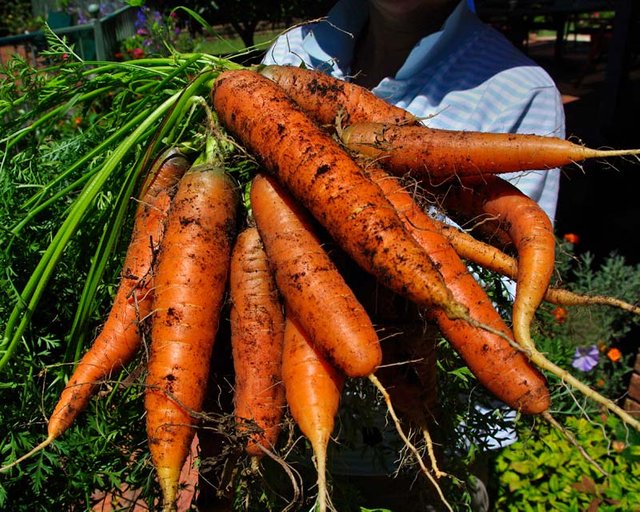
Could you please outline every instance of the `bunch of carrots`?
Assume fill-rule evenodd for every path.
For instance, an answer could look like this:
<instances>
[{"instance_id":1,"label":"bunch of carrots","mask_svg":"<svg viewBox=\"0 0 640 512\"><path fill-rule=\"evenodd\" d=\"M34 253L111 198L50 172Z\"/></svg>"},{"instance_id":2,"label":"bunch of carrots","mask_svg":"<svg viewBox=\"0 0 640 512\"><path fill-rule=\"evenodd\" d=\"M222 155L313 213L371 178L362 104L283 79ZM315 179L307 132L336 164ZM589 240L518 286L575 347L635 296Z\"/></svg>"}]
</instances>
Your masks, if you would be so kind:
<instances>
[{"instance_id":1,"label":"bunch of carrots","mask_svg":"<svg viewBox=\"0 0 640 512\"><path fill-rule=\"evenodd\" d=\"M428 128L408 112L383 102L365 89L309 70L276 66L221 72L212 87L211 102L217 123L201 156L193 162L175 148L158 156L143 184L129 248L124 261L119 289L100 335L78 364L49 420L47 439L15 463L46 447L65 432L87 405L101 381L115 374L141 351L144 331L151 333L145 390L145 414L150 451L167 511L175 509L180 477L203 410L212 353L225 302L230 304L229 323L235 373L234 405L237 431L246 439L245 452L256 461L275 451L287 409L313 449L318 478L317 509L322 512L331 507L326 481L326 455L345 379L368 378L382 392L402 434L393 405L378 377L385 355L371 313L361 304L326 247L329 239L378 284L413 304L456 350L482 386L504 403L523 413L549 418L550 394L543 372L550 372L621 417L629 425L640 430L639 421L539 353L531 336L532 321L542 300L560 304L604 304L639 313L639 308L611 297L585 296L550 287L555 241L551 222L539 206L499 175L507 172L560 167L580 160L638 153L631 151L597 151L551 137L442 131ZM481 285L468 270L469 261L516 281L511 320L503 319ZM251 179L246 212L242 210L241 187L225 170L229 136L255 157L261 168ZM433 198L439 215L426 208L405 186L409 178ZM421 464L427 476L438 473L434 459L431 471ZM446 216L468 230L443 221Z\"/></svg>"}]
</instances>

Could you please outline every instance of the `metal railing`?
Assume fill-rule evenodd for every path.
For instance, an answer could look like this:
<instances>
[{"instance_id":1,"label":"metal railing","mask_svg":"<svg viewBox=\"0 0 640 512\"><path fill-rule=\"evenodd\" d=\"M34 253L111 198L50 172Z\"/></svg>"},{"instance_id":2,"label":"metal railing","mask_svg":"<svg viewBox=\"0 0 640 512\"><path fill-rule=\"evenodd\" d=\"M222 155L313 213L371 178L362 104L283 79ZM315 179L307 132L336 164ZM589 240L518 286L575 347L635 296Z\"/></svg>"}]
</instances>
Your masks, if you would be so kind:
<instances>
[{"instance_id":1,"label":"metal railing","mask_svg":"<svg viewBox=\"0 0 640 512\"><path fill-rule=\"evenodd\" d=\"M121 41L135 34L135 27L136 9L129 5L88 23L59 28L51 29L56 35L66 38L74 47L74 51L84 60L111 60ZM0 38L0 48L6 50L0 53L0 60L3 64L5 59L13 53L20 53L30 59L32 64L36 65L38 55L47 45L44 31L39 30L32 32L8 36Z\"/></svg>"}]
</instances>

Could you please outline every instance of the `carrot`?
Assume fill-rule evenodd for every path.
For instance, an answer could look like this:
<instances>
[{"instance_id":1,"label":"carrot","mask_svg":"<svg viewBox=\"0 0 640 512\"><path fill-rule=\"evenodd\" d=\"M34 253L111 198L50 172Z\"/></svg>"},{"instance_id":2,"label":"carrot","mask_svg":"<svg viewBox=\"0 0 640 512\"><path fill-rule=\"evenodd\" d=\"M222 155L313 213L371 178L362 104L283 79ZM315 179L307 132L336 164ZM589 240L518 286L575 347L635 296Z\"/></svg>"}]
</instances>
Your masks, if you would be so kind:
<instances>
[{"instance_id":1,"label":"carrot","mask_svg":"<svg viewBox=\"0 0 640 512\"><path fill-rule=\"evenodd\" d=\"M512 322L515 339L526 348L532 348L533 344L530 337L530 328L536 311L543 299L550 282L555 263L555 238L551 221L537 203L528 197L512 184L497 176L487 176L480 179L468 179L462 182L462 186L452 187L446 192L447 200L459 204L464 201L477 202L484 213L496 217L503 227L510 235L518 255L518 270L516 278L516 295L513 303Z\"/></svg>"},{"instance_id":2,"label":"carrot","mask_svg":"<svg viewBox=\"0 0 640 512\"><path fill-rule=\"evenodd\" d=\"M460 257L511 279L516 279L518 268L517 260L493 246L476 239L464 231L436 219L431 219L438 230L451 244ZM545 301L553 304L569 306L604 305L621 309L636 314L640 314L640 307L614 297L599 295L581 294L564 288L548 287L544 296Z\"/></svg>"},{"instance_id":3,"label":"carrot","mask_svg":"<svg viewBox=\"0 0 640 512\"><path fill-rule=\"evenodd\" d=\"M255 227L249 227L239 234L232 253L229 282L231 305L230 315L231 341L235 374L235 411L236 423L240 431L247 431L249 440L245 450L252 457L261 457L265 454L261 448L272 449L277 440L286 403L281 379L284 318L276 286L259 233Z\"/></svg>"},{"instance_id":4,"label":"carrot","mask_svg":"<svg viewBox=\"0 0 640 512\"><path fill-rule=\"evenodd\" d=\"M639 154L640 150L595 150L560 138L526 134L492 133L435 129L422 125L400 125L389 123L360 123L347 126L341 133L341 139L348 148L363 155L377 159L392 173L401 175L411 172L435 181L454 176L459 177L527 170L550 169L564 166L587 159L612 157Z\"/></svg>"},{"instance_id":5,"label":"carrot","mask_svg":"<svg viewBox=\"0 0 640 512\"><path fill-rule=\"evenodd\" d=\"M409 231L429 253L441 270L446 283L458 302L469 307L470 317L482 326L489 326L491 330L480 328L470 324L464 319L452 320L435 307L425 313L436 320L443 335L461 356L481 384L495 396L511 407L529 414L539 414L549 407L550 399L545 379L530 363L525 355L508 342L513 336L482 288L468 270L447 239L440 234L428 215L414 202L411 196L402 186L399 181L378 167L370 166L367 171L374 181L379 184L393 205L401 214ZM502 337L492 331L503 333Z\"/></svg>"},{"instance_id":6,"label":"carrot","mask_svg":"<svg viewBox=\"0 0 640 512\"><path fill-rule=\"evenodd\" d=\"M86 407L97 389L99 382L117 372L134 357L141 344L140 324L150 313L153 295L151 269L159 243L163 235L166 217L175 186L190 164L184 155L174 147L159 155L151 167L143 188L143 193L136 209L133 230L121 272L119 286L109 313L101 331L78 364L62 392L48 422L48 435L44 441L2 470L14 466L49 445L66 431Z\"/></svg>"},{"instance_id":7,"label":"carrot","mask_svg":"<svg viewBox=\"0 0 640 512\"><path fill-rule=\"evenodd\" d=\"M497 176L487 176L479 179L467 178L458 189L459 194L452 194L448 190L447 197L457 195L455 202L469 200L470 185L474 187L472 192L479 197L470 199L483 205L483 210L488 214L497 216L503 221L513 240L518 254L518 271L516 277L516 294L513 305L512 321L514 337L531 362L539 368L556 376L560 381L573 387L581 392L587 397L605 407L635 429L640 430L640 422L611 400L603 396L568 372L551 361L537 349L531 335L530 329L537 308L545 296L554 266L555 248L555 240L549 219L536 203L524 195L514 186Z\"/></svg>"},{"instance_id":8,"label":"carrot","mask_svg":"<svg viewBox=\"0 0 640 512\"><path fill-rule=\"evenodd\" d=\"M373 373L380 363L382 355L377 334L366 311L358 301L323 248L306 213L273 178L258 174L253 181L251 189L251 199L252 211L269 259L274 271L275 279L289 314L298 321L313 341L314 345L334 364L350 377L362 377Z\"/></svg>"},{"instance_id":9,"label":"carrot","mask_svg":"<svg viewBox=\"0 0 640 512\"><path fill-rule=\"evenodd\" d=\"M276 83L309 115L321 125L333 125L339 116L343 116L340 122L348 124L370 121L374 122L398 124L418 124L418 119L404 109L395 106L378 97L364 87L338 79L315 70L289 66L278 66L272 65L261 68L260 73Z\"/></svg>"},{"instance_id":10,"label":"carrot","mask_svg":"<svg viewBox=\"0 0 640 512\"><path fill-rule=\"evenodd\" d=\"M214 84L212 92L213 103L222 124L243 143L314 216L352 259L378 279L381 284L423 306L436 304L453 317L465 317L466 311L453 301L439 273L425 253L404 229L401 221L378 187L365 176L362 170L336 142L303 113L275 83L251 70L222 72Z\"/></svg>"},{"instance_id":11,"label":"carrot","mask_svg":"<svg viewBox=\"0 0 640 512\"><path fill-rule=\"evenodd\" d=\"M488 269L510 278L515 279L517 275L517 260L494 246L477 239L465 231L437 219L431 218L434 228L449 241L460 257Z\"/></svg>"},{"instance_id":12,"label":"carrot","mask_svg":"<svg viewBox=\"0 0 640 512\"><path fill-rule=\"evenodd\" d=\"M299 324L288 316L289 310L287 310L283 359L283 378L289 410L294 420L311 445L315 458L318 491L317 506L318 512L325 512L328 505L328 496L326 480L326 455L328 443L333 430L341 393L344 382L344 378L313 346L310 340Z\"/></svg>"},{"instance_id":13,"label":"carrot","mask_svg":"<svg viewBox=\"0 0 640 512\"><path fill-rule=\"evenodd\" d=\"M471 186L461 189L456 187L459 183L442 183L435 185L428 183L424 179L404 177L408 180L414 180L410 185L416 189L413 193L416 197L422 196L421 201L427 206L433 205L437 209L445 212L448 218L470 234L476 239L495 247L504 252L511 254L514 250L513 241L505 226L504 219L484 211L483 198L479 195L473 193ZM365 161L360 155L359 161Z\"/></svg>"},{"instance_id":14,"label":"carrot","mask_svg":"<svg viewBox=\"0 0 640 512\"><path fill-rule=\"evenodd\" d=\"M155 296L151 330L151 342L146 383L145 402L147 430L152 460L157 472L163 496L164 510L174 510L180 472L189 452L196 422L195 415L201 410L210 366L210 359L224 297L233 235L235 228L235 212L238 199L234 184L218 164L204 163L192 167L181 181L170 211L155 273Z\"/></svg>"}]
</instances>

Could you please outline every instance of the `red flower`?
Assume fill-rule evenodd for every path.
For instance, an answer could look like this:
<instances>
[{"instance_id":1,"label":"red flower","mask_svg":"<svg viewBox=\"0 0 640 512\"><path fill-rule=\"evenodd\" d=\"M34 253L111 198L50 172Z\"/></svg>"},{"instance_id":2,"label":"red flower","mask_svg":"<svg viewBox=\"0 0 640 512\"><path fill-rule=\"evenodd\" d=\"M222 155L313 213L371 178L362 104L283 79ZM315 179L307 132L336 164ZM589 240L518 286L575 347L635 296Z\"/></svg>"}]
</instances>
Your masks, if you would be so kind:
<instances>
[{"instance_id":1,"label":"red flower","mask_svg":"<svg viewBox=\"0 0 640 512\"><path fill-rule=\"evenodd\" d=\"M577 234L573 233L568 233L563 236L564 240L569 243L574 245L579 243L579 237Z\"/></svg>"},{"instance_id":2,"label":"red flower","mask_svg":"<svg viewBox=\"0 0 640 512\"><path fill-rule=\"evenodd\" d=\"M568 311L564 308L558 306L551 312L557 323L561 324L565 322L568 315Z\"/></svg>"},{"instance_id":3,"label":"red flower","mask_svg":"<svg viewBox=\"0 0 640 512\"><path fill-rule=\"evenodd\" d=\"M135 48L129 53L131 53L131 57L134 59L138 59L143 58L145 54L143 49L141 48Z\"/></svg>"}]
</instances>

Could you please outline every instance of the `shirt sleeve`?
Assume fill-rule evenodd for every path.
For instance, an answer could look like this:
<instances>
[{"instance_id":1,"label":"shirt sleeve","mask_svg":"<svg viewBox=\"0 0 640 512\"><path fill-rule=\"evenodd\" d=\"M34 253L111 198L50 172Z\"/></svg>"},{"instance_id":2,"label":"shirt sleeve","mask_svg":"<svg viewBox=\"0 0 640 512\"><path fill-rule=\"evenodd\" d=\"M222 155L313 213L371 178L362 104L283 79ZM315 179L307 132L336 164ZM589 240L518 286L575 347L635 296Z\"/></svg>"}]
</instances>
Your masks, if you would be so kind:
<instances>
[{"instance_id":1,"label":"shirt sleeve","mask_svg":"<svg viewBox=\"0 0 640 512\"><path fill-rule=\"evenodd\" d=\"M311 68L303 48L303 32L301 27L294 27L278 37L272 46L266 52L263 58L262 63L266 65L284 65L299 66L303 63Z\"/></svg>"},{"instance_id":2,"label":"shirt sleeve","mask_svg":"<svg viewBox=\"0 0 640 512\"><path fill-rule=\"evenodd\" d=\"M565 120L564 111L560 95L555 86L534 88L529 96L517 102L510 103L494 121L496 131L525 134L532 134L565 138ZM525 171L525 172L505 174L501 176L513 183L528 196L535 200L554 222L555 218L559 193L560 169Z\"/></svg>"}]
</instances>

